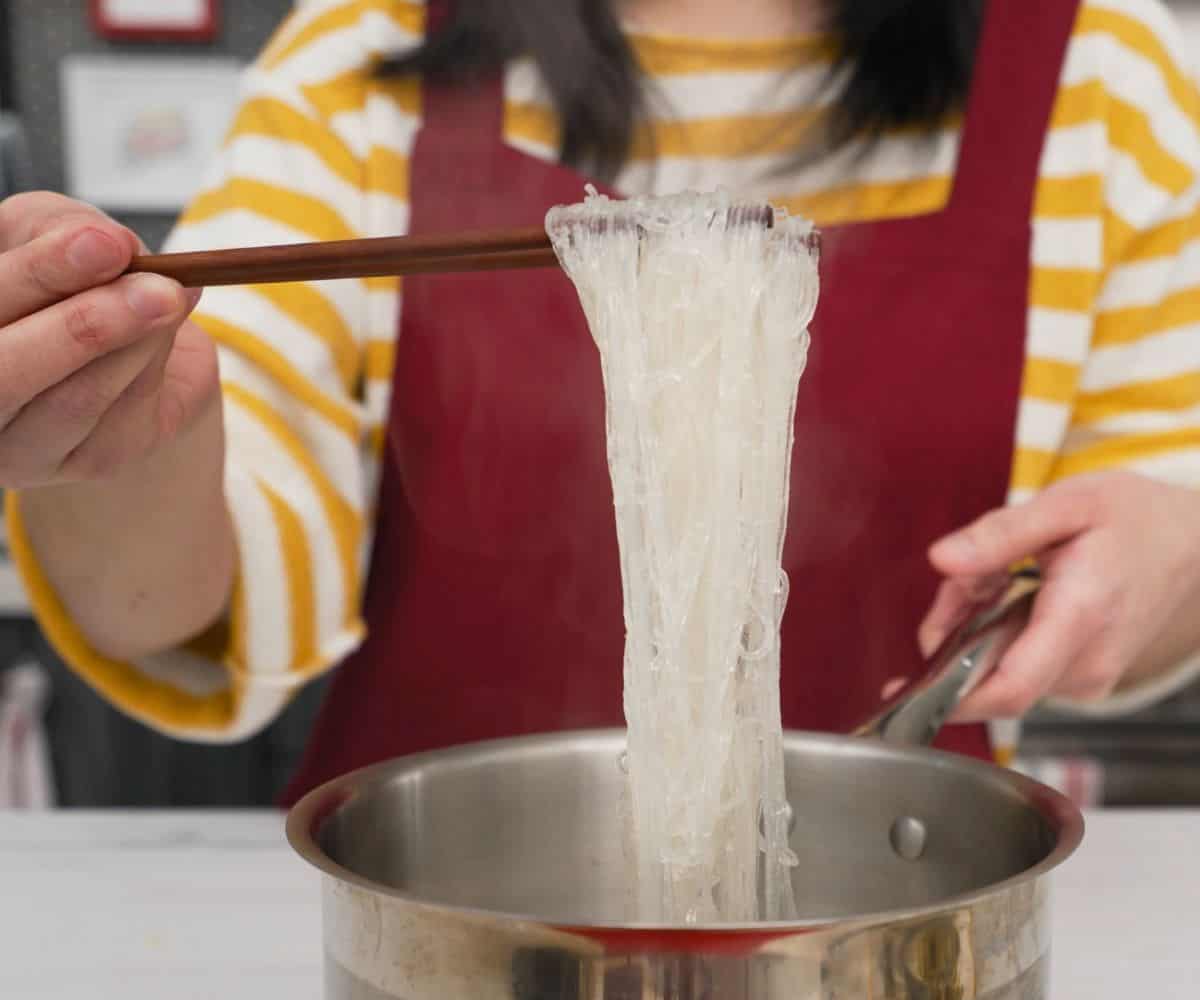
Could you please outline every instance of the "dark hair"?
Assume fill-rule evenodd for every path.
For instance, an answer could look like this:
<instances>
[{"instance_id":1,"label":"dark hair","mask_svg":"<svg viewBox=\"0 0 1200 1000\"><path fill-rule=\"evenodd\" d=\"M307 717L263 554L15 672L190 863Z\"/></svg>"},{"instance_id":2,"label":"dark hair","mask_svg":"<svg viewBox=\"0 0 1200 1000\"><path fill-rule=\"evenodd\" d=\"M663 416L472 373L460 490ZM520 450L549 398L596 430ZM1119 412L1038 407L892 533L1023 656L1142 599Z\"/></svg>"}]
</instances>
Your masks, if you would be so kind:
<instances>
[{"instance_id":1,"label":"dark hair","mask_svg":"<svg viewBox=\"0 0 1200 1000\"><path fill-rule=\"evenodd\" d=\"M386 75L417 74L437 82L464 81L494 72L513 58L532 57L549 90L562 124L560 157L565 164L589 168L607 180L615 175L627 157L640 104L640 89L635 58L623 34L611 0L456 0L452 16L415 51L383 62L379 71ZM985 0L822 0L835 52L828 83L846 78L826 119L823 141L835 147L861 137L872 139L895 127L935 128L966 102Z\"/></svg>"}]
</instances>

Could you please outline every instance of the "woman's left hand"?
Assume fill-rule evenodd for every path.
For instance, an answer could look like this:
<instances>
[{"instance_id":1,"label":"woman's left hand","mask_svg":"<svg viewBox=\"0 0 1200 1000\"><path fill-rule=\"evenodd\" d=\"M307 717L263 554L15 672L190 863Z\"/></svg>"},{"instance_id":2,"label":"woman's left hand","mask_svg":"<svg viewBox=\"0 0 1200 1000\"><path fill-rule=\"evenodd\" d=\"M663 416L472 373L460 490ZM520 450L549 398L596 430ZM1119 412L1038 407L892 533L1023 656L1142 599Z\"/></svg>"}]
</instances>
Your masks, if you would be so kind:
<instances>
[{"instance_id":1,"label":"woman's left hand","mask_svg":"<svg viewBox=\"0 0 1200 1000\"><path fill-rule=\"evenodd\" d=\"M1036 598L1030 622L989 677L963 701L952 721L1020 717L1044 697L1055 696L1079 703L1100 701L1120 687L1151 679L1200 651L1200 491L1168 485L1126 472L1103 472L1063 480L1022 505L994 511L938 542L930 550L932 565L946 577L922 626L919 639L927 652L938 644L965 607L1017 563L1032 557L1041 568L1044 584Z\"/></svg>"}]
</instances>

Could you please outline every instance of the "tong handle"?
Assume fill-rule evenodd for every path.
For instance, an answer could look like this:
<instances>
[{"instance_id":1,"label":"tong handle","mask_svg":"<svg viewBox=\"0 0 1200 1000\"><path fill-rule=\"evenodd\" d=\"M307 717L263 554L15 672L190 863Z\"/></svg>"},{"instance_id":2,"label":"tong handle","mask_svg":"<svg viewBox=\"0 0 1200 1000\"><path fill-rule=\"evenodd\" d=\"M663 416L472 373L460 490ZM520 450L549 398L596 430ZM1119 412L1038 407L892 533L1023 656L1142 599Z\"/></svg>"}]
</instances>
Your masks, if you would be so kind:
<instances>
[{"instance_id":1,"label":"tong handle","mask_svg":"<svg viewBox=\"0 0 1200 1000\"><path fill-rule=\"evenodd\" d=\"M1026 625L1041 583L1040 573L1035 569L1023 569L1012 574L998 596L968 611L965 619L943 642L929 660L930 667L923 676L911 684L877 715L855 731L855 735L904 746L926 746L932 742L955 707L989 675Z\"/></svg>"}]
</instances>

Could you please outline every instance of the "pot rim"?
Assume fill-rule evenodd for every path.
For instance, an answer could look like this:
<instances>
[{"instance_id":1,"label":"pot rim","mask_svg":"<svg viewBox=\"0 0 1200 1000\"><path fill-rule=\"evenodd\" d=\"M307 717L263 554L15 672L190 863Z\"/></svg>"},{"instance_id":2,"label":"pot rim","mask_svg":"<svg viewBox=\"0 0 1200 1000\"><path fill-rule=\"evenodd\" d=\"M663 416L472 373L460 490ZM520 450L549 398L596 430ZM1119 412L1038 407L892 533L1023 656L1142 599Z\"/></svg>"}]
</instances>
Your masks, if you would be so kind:
<instances>
[{"instance_id":1,"label":"pot rim","mask_svg":"<svg viewBox=\"0 0 1200 1000\"><path fill-rule=\"evenodd\" d=\"M991 784L1000 784L1030 804L1056 833L1056 845L1040 862L1007 879L929 904L829 918L812 917L798 920L679 925L648 922L562 921L529 914L442 903L373 881L335 862L318 844L318 834L325 821L360 794L389 778L425 765L449 763L491 753L568 744L579 749L589 744L615 744L614 757L625 743L625 729L595 729L559 731L474 742L390 759L341 775L309 791L287 812L286 837L296 854L327 877L373 894L398 900L418 910L455 915L471 920L509 925L531 925L585 935L592 931L619 935L623 932L661 934L682 938L735 935L767 937L904 922L963 909L1045 876L1068 859L1080 845L1086 825L1081 811L1065 796L1041 782L990 763L926 747L898 747L856 737L797 730L784 732L784 747L797 742L814 743L846 753L869 751L925 763L929 768L965 772Z\"/></svg>"}]
</instances>

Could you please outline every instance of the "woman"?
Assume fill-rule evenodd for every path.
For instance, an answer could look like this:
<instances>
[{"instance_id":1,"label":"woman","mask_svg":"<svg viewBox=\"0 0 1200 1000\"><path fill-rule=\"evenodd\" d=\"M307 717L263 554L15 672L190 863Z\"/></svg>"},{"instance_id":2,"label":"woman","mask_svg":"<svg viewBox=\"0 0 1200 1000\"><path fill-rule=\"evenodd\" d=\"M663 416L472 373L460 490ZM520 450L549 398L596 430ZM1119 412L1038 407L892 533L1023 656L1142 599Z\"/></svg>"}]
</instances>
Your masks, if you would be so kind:
<instances>
[{"instance_id":1,"label":"woman","mask_svg":"<svg viewBox=\"0 0 1200 1000\"><path fill-rule=\"evenodd\" d=\"M1049 578L1028 631L963 711L963 720L1019 714L1047 695L1109 711L1145 703L1187 682L1200 641L1200 335L1198 102L1172 21L1157 0L1049 0L1043 4L829 0L656 0L431 4L399 0L318 0L294 15L247 77L243 104L216 172L181 221L172 249L532 224L553 204L580 199L588 179L619 193L728 186L811 215L826 233L822 299L800 397L786 566L793 586L783 631L785 724L841 730L867 715L890 680L922 669L916 634L930 644L965 597L1017 561L1036 557ZM136 248L132 237L88 208L43 194L3 204L0 481L21 490L8 509L16 553L44 628L67 660L117 705L167 732L194 739L237 739L266 724L303 682L343 661L288 799L330 775L387 756L490 736L620 722L621 604L598 365L570 285L554 271L384 281L210 290L203 305L165 279L118 277ZM986 730L970 724L949 730L945 746L985 755Z\"/></svg>"}]
</instances>

